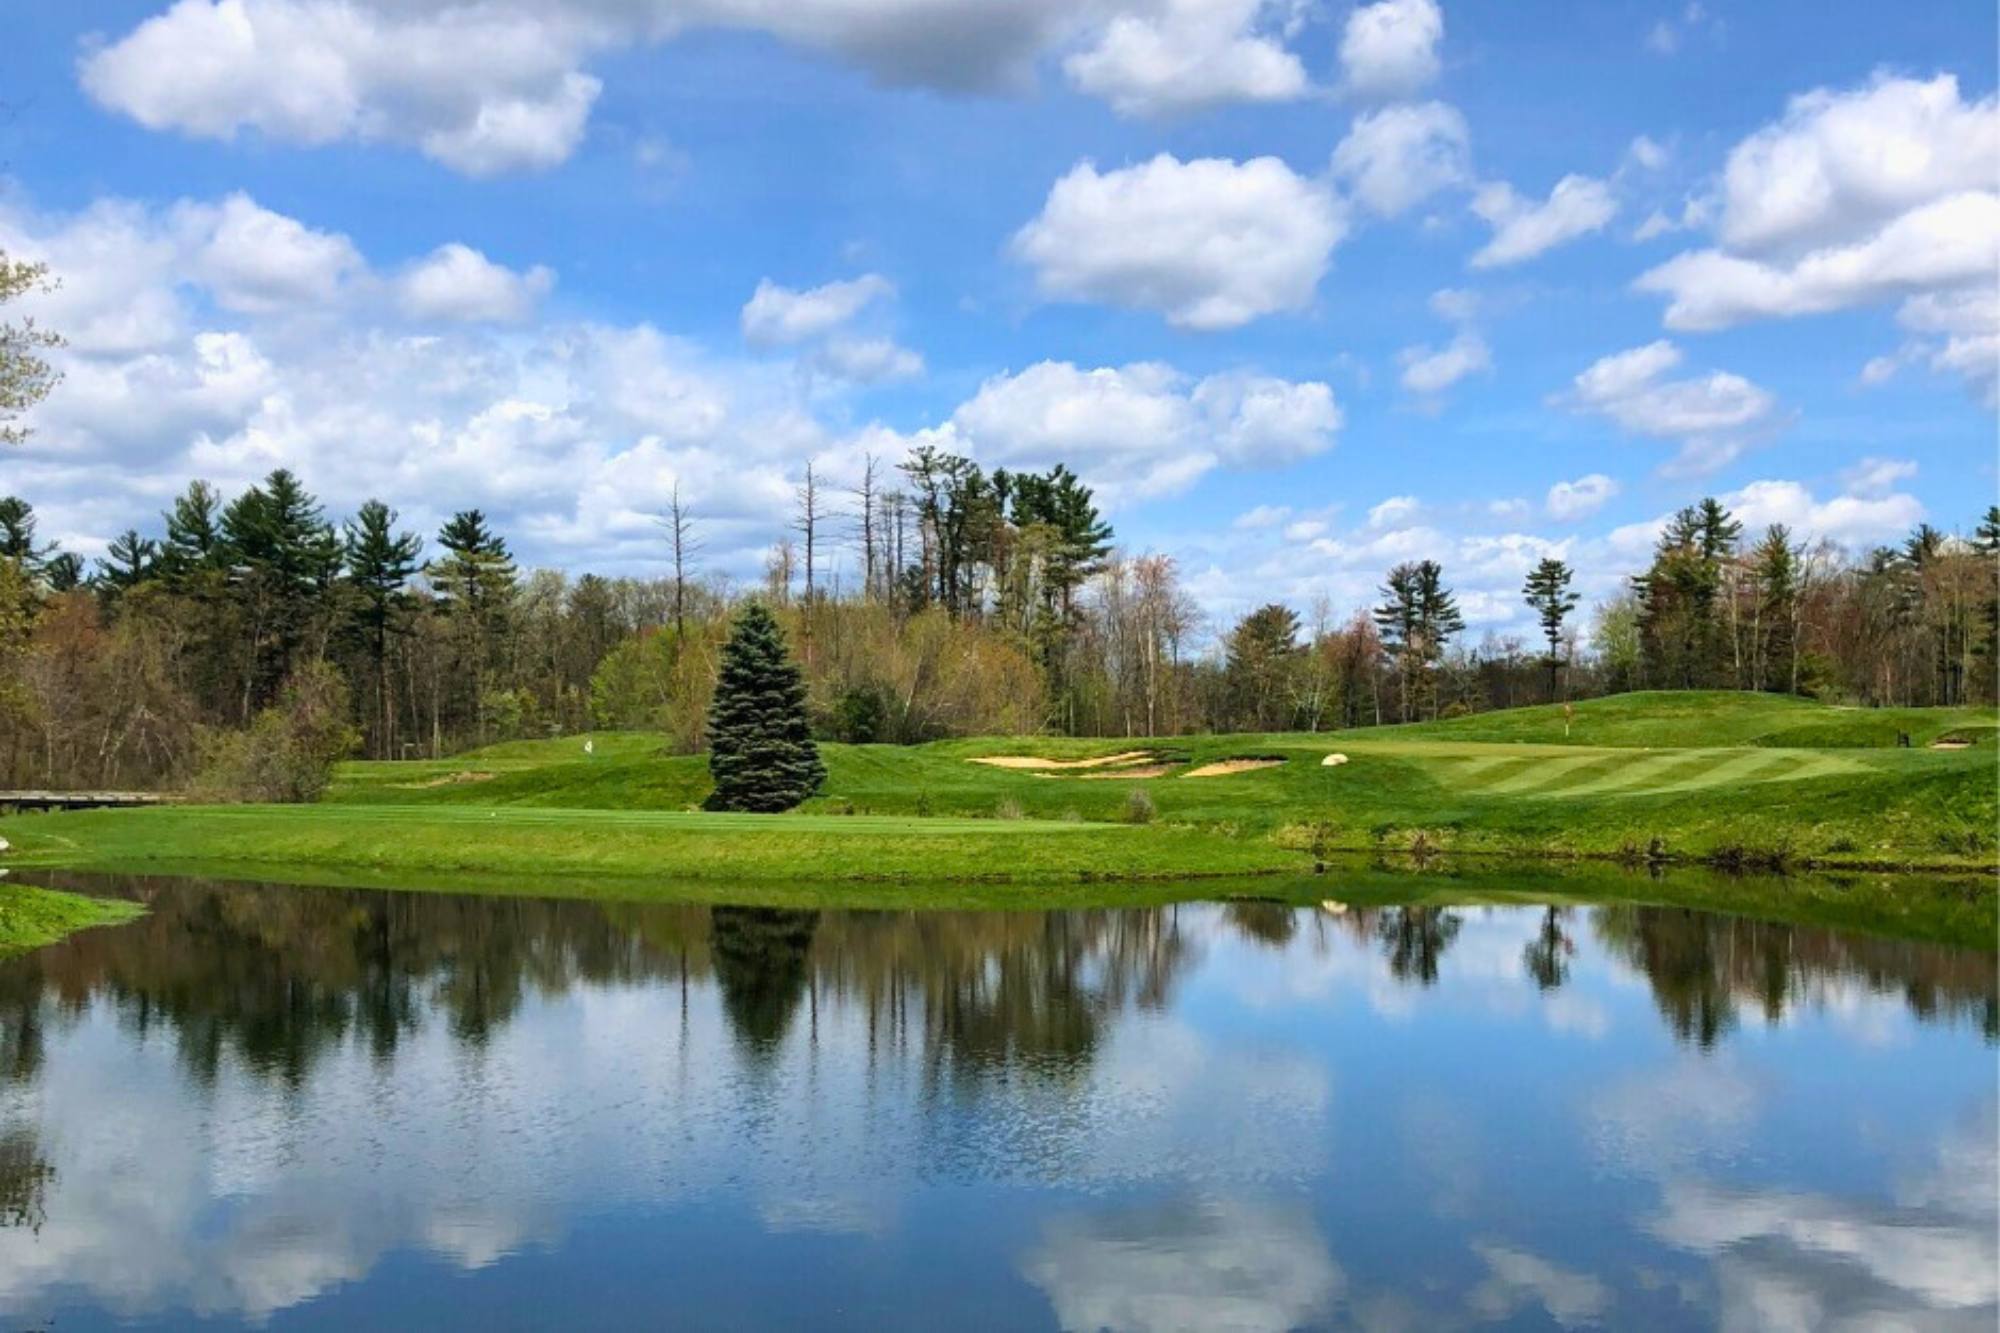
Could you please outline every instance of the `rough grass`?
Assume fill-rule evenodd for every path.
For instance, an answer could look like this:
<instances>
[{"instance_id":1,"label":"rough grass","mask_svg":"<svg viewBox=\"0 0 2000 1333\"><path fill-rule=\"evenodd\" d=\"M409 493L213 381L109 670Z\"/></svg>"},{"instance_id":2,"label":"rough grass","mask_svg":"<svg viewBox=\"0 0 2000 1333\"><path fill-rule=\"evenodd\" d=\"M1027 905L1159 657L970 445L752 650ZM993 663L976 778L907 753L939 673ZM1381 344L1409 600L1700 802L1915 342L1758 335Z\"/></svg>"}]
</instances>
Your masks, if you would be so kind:
<instances>
[{"instance_id":1,"label":"rough grass","mask_svg":"<svg viewBox=\"0 0 2000 1333\"><path fill-rule=\"evenodd\" d=\"M1435 724L1346 733L1175 738L1163 776L1110 781L969 762L998 754L1073 760L1130 751L1132 741L989 737L914 747L828 745L825 792L790 816L728 816L698 811L710 783L702 758L667 756L655 736L599 733L588 756L581 738L514 743L439 762L347 764L321 807L106 811L9 819L0 828L39 863L138 868L177 865L342 867L379 872L664 875L690 880L1051 882L1274 873L1344 850L1704 861L1735 867L1839 866L1990 870L1996 865L1995 751L1867 748L1884 716L1915 739L1991 728L1994 715L1965 709L1862 715L1796 700L1739 694L1653 694L1578 704L1568 745L1539 735L1561 711L1539 708ZM1180 773L1251 754L1285 760L1274 767L1180 782ZM1138 789L1154 811L1145 828L1127 825ZM1770 745L1771 736L1819 736L1822 746ZM1351 762L1328 769L1319 760L1337 749Z\"/></svg>"},{"instance_id":2,"label":"rough grass","mask_svg":"<svg viewBox=\"0 0 2000 1333\"><path fill-rule=\"evenodd\" d=\"M0 957L42 947L79 930L122 922L138 915L144 910L137 904L126 900L89 897L23 884L0 884Z\"/></svg>"}]
</instances>

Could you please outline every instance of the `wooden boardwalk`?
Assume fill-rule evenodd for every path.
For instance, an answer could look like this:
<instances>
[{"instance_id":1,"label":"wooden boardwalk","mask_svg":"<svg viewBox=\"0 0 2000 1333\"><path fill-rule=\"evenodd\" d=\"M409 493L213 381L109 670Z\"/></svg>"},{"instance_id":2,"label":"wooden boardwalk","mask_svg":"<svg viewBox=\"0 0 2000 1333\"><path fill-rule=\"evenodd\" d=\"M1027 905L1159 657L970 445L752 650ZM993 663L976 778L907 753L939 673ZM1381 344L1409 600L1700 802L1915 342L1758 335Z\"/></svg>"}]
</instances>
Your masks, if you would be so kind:
<instances>
[{"instance_id":1,"label":"wooden boardwalk","mask_svg":"<svg viewBox=\"0 0 2000 1333\"><path fill-rule=\"evenodd\" d=\"M15 790L0 792L0 810L13 812L153 806L168 803L171 798L159 793L141 792Z\"/></svg>"}]
</instances>

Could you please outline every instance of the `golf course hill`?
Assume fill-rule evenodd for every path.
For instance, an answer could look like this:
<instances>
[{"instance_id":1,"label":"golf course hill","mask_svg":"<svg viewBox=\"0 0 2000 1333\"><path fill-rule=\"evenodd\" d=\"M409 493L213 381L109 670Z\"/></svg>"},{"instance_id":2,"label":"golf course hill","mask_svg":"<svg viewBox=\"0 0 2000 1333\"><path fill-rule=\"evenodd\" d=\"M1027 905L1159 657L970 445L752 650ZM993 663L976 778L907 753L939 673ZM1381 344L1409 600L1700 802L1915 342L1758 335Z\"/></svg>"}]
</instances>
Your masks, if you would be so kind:
<instances>
[{"instance_id":1,"label":"golf course hill","mask_svg":"<svg viewBox=\"0 0 2000 1333\"><path fill-rule=\"evenodd\" d=\"M345 762L324 802L307 806L193 806L20 817L0 821L15 865L253 873L405 873L582 874L747 882L931 881L968 883L1151 880L1298 873L1335 854L1465 854L1772 869L1993 870L1996 864L1996 713L1990 709L1865 710L1738 692L1654 692L1358 731L1106 739L987 737L909 746L822 744L828 775L821 793L788 815L729 815L700 810L711 785L704 757L668 754L659 735L632 732L502 743L438 761Z\"/></svg>"}]
</instances>

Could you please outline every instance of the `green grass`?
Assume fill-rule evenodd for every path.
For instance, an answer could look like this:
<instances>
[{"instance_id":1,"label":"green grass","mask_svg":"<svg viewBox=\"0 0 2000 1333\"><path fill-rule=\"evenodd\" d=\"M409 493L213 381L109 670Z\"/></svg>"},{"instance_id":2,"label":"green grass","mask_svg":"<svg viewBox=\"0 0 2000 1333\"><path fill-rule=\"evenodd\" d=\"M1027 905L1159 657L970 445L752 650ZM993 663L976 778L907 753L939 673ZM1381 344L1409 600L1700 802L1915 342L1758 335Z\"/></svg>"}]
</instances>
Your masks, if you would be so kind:
<instances>
[{"instance_id":1,"label":"green grass","mask_svg":"<svg viewBox=\"0 0 2000 1333\"><path fill-rule=\"evenodd\" d=\"M1903 732L1917 748L1959 733L1978 744L1992 745L2000 721L1992 709L1952 708L1869 709L1834 707L1799 698L1728 691L1651 691L1577 703L1565 734L1565 717L1561 705L1528 707L1395 728L1392 735L1446 740L1626 747L1772 746L1794 748L1893 748Z\"/></svg>"},{"instance_id":2,"label":"green grass","mask_svg":"<svg viewBox=\"0 0 2000 1333\"><path fill-rule=\"evenodd\" d=\"M0 958L47 945L79 930L123 922L142 913L141 906L124 900L96 898L21 884L0 884Z\"/></svg>"},{"instance_id":3,"label":"green grass","mask_svg":"<svg viewBox=\"0 0 2000 1333\"><path fill-rule=\"evenodd\" d=\"M16 846L15 863L126 871L256 872L280 879L287 868L339 868L395 874L473 871L548 877L590 876L736 882L911 880L991 882L1187 879L1299 869L1301 857L1267 839L1231 839L1191 829L1152 829L1100 824L809 814L762 816L669 811L368 805L196 807L85 811L5 820L6 835Z\"/></svg>"},{"instance_id":4,"label":"green grass","mask_svg":"<svg viewBox=\"0 0 2000 1333\"><path fill-rule=\"evenodd\" d=\"M1147 789L1163 822L1220 835L1352 851L1423 844L1502 854L1615 855L1661 843L1671 857L1777 860L1858 866L1978 867L1995 861L1994 749L1865 748L1860 741L1879 727L1880 716L1771 696L1706 693L1626 696L1577 705L1569 744L1560 742L1561 710L1529 709L1449 722L1344 733L1176 738L1161 747L1181 767L1250 754L1285 757L1281 767L1213 779L1048 776L967 762L996 753L1069 759L1131 750L1136 742L987 737L917 747L825 746L830 780L808 811L982 819L1015 808L1033 821L1117 821L1133 786ZM336 803L449 807L691 810L709 790L702 759L665 756L651 736L601 735L587 758L578 739L511 744L436 764L351 764L328 799ZM1973 710L1902 711L1889 721L1917 737L1974 731L1994 718ZM1771 746L1772 735L1820 735L1827 746ZM1346 766L1325 769L1318 761L1334 749L1350 756ZM1545 730L1552 718L1558 740L1521 740Z\"/></svg>"},{"instance_id":5,"label":"green grass","mask_svg":"<svg viewBox=\"0 0 2000 1333\"><path fill-rule=\"evenodd\" d=\"M712 816L697 809L710 784L702 758L667 756L655 736L599 733L586 756L581 738L511 743L440 762L346 764L323 806L83 812L0 821L29 863L107 868L310 869L377 874L605 875L713 882L1063 883L1270 874L1308 868L1315 854L1421 849L1515 857L1663 859L1730 864L1993 870L1999 821L1994 748L1921 749L1926 737L1991 733L1994 713L1960 709L1863 713L1766 695L1633 695L1578 704L1565 744L1560 710L1536 709L1366 732L1177 738L1159 747L1173 768L1160 778L1049 776L969 762L992 754L1073 758L1129 751L1143 742L991 737L912 747L826 745L827 787L801 811L782 816ZM1201 763L1252 755L1283 759L1271 769L1199 779L1180 776ZM1121 824L1133 788L1146 790L1158 814L1147 828ZM1908 730L1921 748L1869 747L1886 722L1889 737ZM1337 749L1351 762L1324 768L1321 757Z\"/></svg>"}]
</instances>

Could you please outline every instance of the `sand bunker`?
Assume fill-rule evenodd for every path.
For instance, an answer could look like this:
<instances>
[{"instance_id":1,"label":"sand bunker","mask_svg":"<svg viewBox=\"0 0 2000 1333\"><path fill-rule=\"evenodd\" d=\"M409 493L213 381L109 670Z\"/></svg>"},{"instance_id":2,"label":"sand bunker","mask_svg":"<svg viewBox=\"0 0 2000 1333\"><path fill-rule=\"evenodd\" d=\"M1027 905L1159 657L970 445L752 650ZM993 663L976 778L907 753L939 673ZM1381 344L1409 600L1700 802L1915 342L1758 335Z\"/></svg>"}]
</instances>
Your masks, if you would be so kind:
<instances>
[{"instance_id":1,"label":"sand bunker","mask_svg":"<svg viewBox=\"0 0 2000 1333\"><path fill-rule=\"evenodd\" d=\"M1928 748L1936 750L1959 750L1970 748L1974 742L1958 738L1944 738L1933 742Z\"/></svg>"},{"instance_id":2,"label":"sand bunker","mask_svg":"<svg viewBox=\"0 0 2000 1333\"><path fill-rule=\"evenodd\" d=\"M1065 761L1032 756L992 756L972 758L969 762L1007 769L1034 770L1083 770L1135 764L1155 759L1155 751L1140 750L1099 757Z\"/></svg>"},{"instance_id":3,"label":"sand bunker","mask_svg":"<svg viewBox=\"0 0 2000 1333\"><path fill-rule=\"evenodd\" d=\"M1332 753L1325 756L1321 762L1321 766L1328 767L1346 765L1350 761L1344 753Z\"/></svg>"},{"instance_id":4,"label":"sand bunker","mask_svg":"<svg viewBox=\"0 0 2000 1333\"><path fill-rule=\"evenodd\" d=\"M1161 777L1172 771L1174 765L1165 762L1140 766L1123 767L1107 771L1103 770L1078 773L1074 775L1077 780L1114 780L1131 778L1144 779ZM1046 774L1040 776L1057 776Z\"/></svg>"},{"instance_id":5,"label":"sand bunker","mask_svg":"<svg viewBox=\"0 0 2000 1333\"><path fill-rule=\"evenodd\" d=\"M1222 776L1280 766L1286 761L1275 758L1237 758L1205 764L1190 770L1181 776L1189 778L1200 778Z\"/></svg>"}]
</instances>

